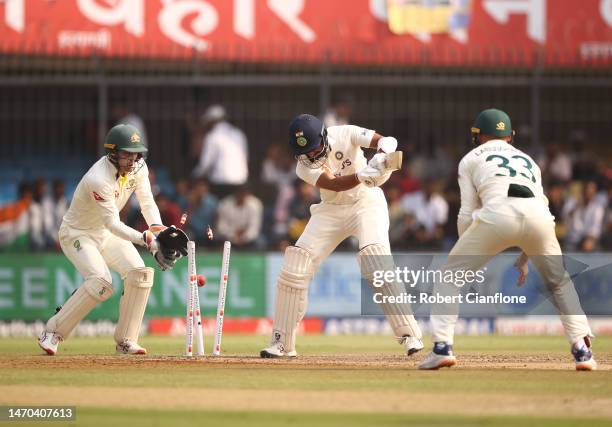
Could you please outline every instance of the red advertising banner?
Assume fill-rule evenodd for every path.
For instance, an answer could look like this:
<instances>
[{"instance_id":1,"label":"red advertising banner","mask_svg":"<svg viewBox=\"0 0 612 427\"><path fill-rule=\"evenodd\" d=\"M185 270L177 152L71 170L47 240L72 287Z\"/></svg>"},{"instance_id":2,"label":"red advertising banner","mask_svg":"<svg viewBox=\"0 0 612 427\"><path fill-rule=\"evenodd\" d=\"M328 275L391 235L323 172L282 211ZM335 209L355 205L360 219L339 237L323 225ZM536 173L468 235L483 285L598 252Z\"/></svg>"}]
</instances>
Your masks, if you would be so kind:
<instances>
[{"instance_id":1,"label":"red advertising banner","mask_svg":"<svg viewBox=\"0 0 612 427\"><path fill-rule=\"evenodd\" d=\"M55 55L90 55L150 57L157 58L188 58L194 55L213 60L230 61L320 62L399 64L470 65L532 65L539 54L546 65L612 64L612 0L247 0L0 0L0 53L31 53Z\"/></svg>"}]
</instances>

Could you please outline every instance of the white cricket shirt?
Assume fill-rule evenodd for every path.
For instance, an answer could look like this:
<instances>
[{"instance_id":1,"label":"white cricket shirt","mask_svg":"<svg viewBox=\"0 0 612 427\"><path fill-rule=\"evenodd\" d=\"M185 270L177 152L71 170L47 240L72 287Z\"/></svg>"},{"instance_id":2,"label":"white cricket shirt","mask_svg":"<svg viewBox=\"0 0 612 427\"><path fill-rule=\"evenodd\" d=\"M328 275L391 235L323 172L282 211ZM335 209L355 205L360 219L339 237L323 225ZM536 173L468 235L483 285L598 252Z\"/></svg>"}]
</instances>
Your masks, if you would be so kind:
<instances>
[{"instance_id":1,"label":"white cricket shirt","mask_svg":"<svg viewBox=\"0 0 612 427\"><path fill-rule=\"evenodd\" d=\"M146 163L138 170L121 177L117 177L117 168L104 156L91 167L78 184L69 208L63 219L65 224L75 229L97 231L106 229L121 238L136 243L140 243L142 239L141 233L122 223L119 216L119 212L125 205L133 192L136 192L136 196L147 224L162 224L159 210L154 200L151 190Z\"/></svg>"},{"instance_id":2,"label":"white cricket shirt","mask_svg":"<svg viewBox=\"0 0 612 427\"><path fill-rule=\"evenodd\" d=\"M547 216L554 220L548 208L548 201L544 194L542 185L541 172L535 161L528 155L503 140L491 140L475 148L465 155L459 164L458 171L461 196L461 206L459 214L460 219L471 221L473 213L484 220L492 215L505 215L521 217L530 216ZM508 193L510 184L516 184L529 188L533 194L534 198L526 198L508 197Z\"/></svg>"},{"instance_id":3,"label":"white cricket shirt","mask_svg":"<svg viewBox=\"0 0 612 427\"><path fill-rule=\"evenodd\" d=\"M375 131L352 125L344 125L342 126L334 126L327 128L329 142L331 150L324 165L315 169L310 168L299 162L296 167L296 173L299 178L314 186L326 167L335 177L344 176L353 174L367 166L367 161L361 148L369 146ZM321 199L323 203L340 204L352 204L372 191L382 191L377 188L369 188L362 184L345 191L337 192L320 188Z\"/></svg>"}]
</instances>

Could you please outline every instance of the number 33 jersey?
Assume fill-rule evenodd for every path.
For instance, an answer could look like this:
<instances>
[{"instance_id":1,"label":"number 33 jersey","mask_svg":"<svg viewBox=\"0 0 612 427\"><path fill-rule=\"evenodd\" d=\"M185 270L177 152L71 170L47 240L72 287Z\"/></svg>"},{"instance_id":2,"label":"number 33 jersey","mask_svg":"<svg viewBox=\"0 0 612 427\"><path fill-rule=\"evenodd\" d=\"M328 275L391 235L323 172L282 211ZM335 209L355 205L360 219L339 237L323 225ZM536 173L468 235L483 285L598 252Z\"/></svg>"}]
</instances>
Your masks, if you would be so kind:
<instances>
[{"instance_id":1,"label":"number 33 jersey","mask_svg":"<svg viewBox=\"0 0 612 427\"><path fill-rule=\"evenodd\" d=\"M477 147L464 156L459 165L458 171L461 194L461 207L459 215L477 216L486 222L488 216L497 214L521 217L532 216L547 216L554 220L548 208L548 201L543 192L541 173L540 169L532 158L505 141L501 140L491 140Z\"/></svg>"}]
</instances>

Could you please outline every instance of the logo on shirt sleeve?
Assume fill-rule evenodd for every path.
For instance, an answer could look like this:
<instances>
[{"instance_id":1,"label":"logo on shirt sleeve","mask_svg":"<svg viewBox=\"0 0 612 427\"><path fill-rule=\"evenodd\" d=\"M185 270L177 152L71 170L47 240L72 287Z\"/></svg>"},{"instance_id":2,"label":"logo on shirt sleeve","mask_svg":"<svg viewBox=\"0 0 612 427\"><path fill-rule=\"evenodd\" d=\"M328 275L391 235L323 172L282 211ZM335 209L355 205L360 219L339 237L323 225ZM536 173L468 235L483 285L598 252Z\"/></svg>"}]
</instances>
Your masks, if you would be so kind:
<instances>
[{"instance_id":1,"label":"logo on shirt sleeve","mask_svg":"<svg viewBox=\"0 0 612 427\"><path fill-rule=\"evenodd\" d=\"M97 193L98 192L93 191L92 193L94 198L96 201L100 201L101 202L106 200Z\"/></svg>"}]
</instances>

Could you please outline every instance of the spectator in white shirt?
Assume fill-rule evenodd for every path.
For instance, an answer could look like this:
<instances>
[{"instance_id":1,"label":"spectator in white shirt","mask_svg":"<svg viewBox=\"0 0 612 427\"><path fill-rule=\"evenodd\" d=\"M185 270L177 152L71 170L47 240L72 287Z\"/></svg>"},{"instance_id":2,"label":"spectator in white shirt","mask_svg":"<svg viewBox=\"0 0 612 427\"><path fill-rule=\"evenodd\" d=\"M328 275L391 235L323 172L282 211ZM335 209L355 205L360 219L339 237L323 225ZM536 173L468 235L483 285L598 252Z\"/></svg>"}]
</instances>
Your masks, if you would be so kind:
<instances>
[{"instance_id":1,"label":"spectator in white shirt","mask_svg":"<svg viewBox=\"0 0 612 427\"><path fill-rule=\"evenodd\" d=\"M225 109L219 105L211 105L201 117L202 126L206 127L199 162L192 173L192 178L200 178L205 177L211 185L212 192L220 198L232 193L240 186L246 183L248 178L248 151L247 140L243 132L238 128L227 122Z\"/></svg>"},{"instance_id":2,"label":"spectator in white shirt","mask_svg":"<svg viewBox=\"0 0 612 427\"><path fill-rule=\"evenodd\" d=\"M403 196L400 202L406 214L414 218L413 227L413 235L411 238L418 242L420 246L440 246L443 236L443 227L446 223L448 219L448 204L444 198L440 195L436 188L437 182L430 180L424 183L423 190L417 192L409 193Z\"/></svg>"},{"instance_id":3,"label":"spectator in white shirt","mask_svg":"<svg viewBox=\"0 0 612 427\"><path fill-rule=\"evenodd\" d=\"M246 249L254 248L261 232L263 211L263 206L260 200L251 193L247 186L242 186L232 195L225 198L220 202L217 213L218 219L216 230L218 239L223 240L229 240L234 247Z\"/></svg>"},{"instance_id":4,"label":"spectator in white shirt","mask_svg":"<svg viewBox=\"0 0 612 427\"><path fill-rule=\"evenodd\" d=\"M540 167L543 177L545 177L549 180L558 181L564 183L569 182L572 177L572 162L569 156L561 150L558 144L548 144L546 150L546 154L539 159L538 163Z\"/></svg>"},{"instance_id":5,"label":"spectator in white shirt","mask_svg":"<svg viewBox=\"0 0 612 427\"><path fill-rule=\"evenodd\" d=\"M593 181L587 181L584 185L582 193L582 197L569 199L566 203L563 210L563 215L564 221L567 227L566 246L568 250L579 250L587 252L591 252L597 249L599 241L601 237L604 217L605 213L605 208L596 197L597 193L597 184Z\"/></svg>"}]
</instances>

